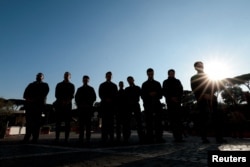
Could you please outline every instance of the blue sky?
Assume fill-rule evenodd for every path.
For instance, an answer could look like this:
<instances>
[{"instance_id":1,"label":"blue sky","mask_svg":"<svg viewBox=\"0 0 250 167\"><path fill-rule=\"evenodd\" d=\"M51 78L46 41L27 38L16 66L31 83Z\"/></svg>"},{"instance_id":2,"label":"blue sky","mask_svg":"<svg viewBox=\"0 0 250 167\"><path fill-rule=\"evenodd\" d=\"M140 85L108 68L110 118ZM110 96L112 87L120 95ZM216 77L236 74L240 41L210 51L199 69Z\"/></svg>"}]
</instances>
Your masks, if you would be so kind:
<instances>
[{"instance_id":1,"label":"blue sky","mask_svg":"<svg viewBox=\"0 0 250 167\"><path fill-rule=\"evenodd\" d=\"M23 92L28 83L34 81L37 72L44 72L45 80L50 86L50 91L48 97L48 103L54 102L55 85L63 80L64 71L72 72L72 81L77 89L82 85L82 75L90 75L90 83L98 93L99 84L105 80L105 74L108 70L113 72L113 82L117 83L122 80L127 87L126 77L130 75L134 76L136 84L140 86L147 79L146 69L150 67L155 70L155 79L162 83L167 77L167 70L173 67L176 71L176 77L180 79L185 89L190 91L190 77L195 74L193 67L195 61L200 60L205 63L205 71L208 64L207 72L212 69L216 71L214 75L220 73L225 77L232 77L250 72L249 71L250 39L250 1L246 0L42 0L38 1L30 0L0 0L0 74L1 78L0 97L22 99Z\"/></svg>"}]
</instances>

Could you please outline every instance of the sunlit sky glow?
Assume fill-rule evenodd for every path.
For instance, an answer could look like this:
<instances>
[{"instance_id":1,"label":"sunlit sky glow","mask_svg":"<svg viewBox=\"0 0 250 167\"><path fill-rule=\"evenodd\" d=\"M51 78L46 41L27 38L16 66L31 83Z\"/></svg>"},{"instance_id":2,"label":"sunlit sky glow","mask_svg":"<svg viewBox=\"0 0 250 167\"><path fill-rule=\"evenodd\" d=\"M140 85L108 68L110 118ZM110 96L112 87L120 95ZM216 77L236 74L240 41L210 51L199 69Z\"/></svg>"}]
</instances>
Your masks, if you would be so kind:
<instances>
[{"instance_id":1,"label":"sunlit sky glow","mask_svg":"<svg viewBox=\"0 0 250 167\"><path fill-rule=\"evenodd\" d=\"M152 67L155 71L155 79L162 83L167 77L167 71L171 68L176 69L176 76L182 83L185 90L190 90L190 77L196 73L193 67L195 61L203 61L206 72L216 70L213 75L220 77L232 77L243 74L249 73L250 37L250 0L244 0L43 0L39 1L27 0L0 0L0 7L0 74L1 78L0 97L22 99L22 95L27 84L35 80L35 75L39 72L44 72L45 80L50 86L50 91L48 97L48 104L55 100L54 96L56 84L63 80L63 73L69 70L72 74L72 81L77 89L82 83L82 75L90 75L90 83L98 93L99 84L105 80L105 74L108 70L113 72L113 82L117 83L122 80L127 87L126 79L128 75L134 76L136 84L140 86L146 79L146 69ZM217 65L212 63L219 63L220 69L216 71Z\"/></svg>"},{"instance_id":2,"label":"sunlit sky glow","mask_svg":"<svg viewBox=\"0 0 250 167\"><path fill-rule=\"evenodd\" d=\"M231 75L233 72L231 68L230 69L230 64L234 63L233 62L229 62L228 59L223 59L221 60L219 56L215 57L213 58L215 59L211 59L206 62L204 71L208 74L209 78L216 81L221 80L228 77L231 77Z\"/></svg>"}]
</instances>

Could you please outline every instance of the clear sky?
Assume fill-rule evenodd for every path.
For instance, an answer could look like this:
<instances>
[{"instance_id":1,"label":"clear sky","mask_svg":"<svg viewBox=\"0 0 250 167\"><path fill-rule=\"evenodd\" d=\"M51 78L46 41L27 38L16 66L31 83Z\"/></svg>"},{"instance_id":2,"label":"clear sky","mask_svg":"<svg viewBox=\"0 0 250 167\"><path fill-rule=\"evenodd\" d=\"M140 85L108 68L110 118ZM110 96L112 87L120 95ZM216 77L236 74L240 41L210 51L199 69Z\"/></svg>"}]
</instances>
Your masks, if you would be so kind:
<instances>
[{"instance_id":1,"label":"clear sky","mask_svg":"<svg viewBox=\"0 0 250 167\"><path fill-rule=\"evenodd\" d=\"M117 83L122 80L127 87L126 77L130 75L134 76L136 84L140 86L147 79L146 70L150 67L155 70L155 79L162 83L167 77L167 71L171 68L176 69L176 78L180 79L185 90L190 90L190 77L195 74L193 66L195 61L200 60L204 62L206 71L206 65L210 66L207 70L216 70L213 75L220 74L224 77L232 77L243 74L249 73L250 37L250 0L244 0L0 0L0 74L1 78L0 85L0 97L22 99L23 92L28 83L34 81L37 73L42 72L45 76L45 81L50 85L50 91L48 97L48 103L54 102L55 87L58 82L62 81L64 72L68 71L72 73L72 80L77 90L82 84L82 75L90 75L90 83L98 93L99 84L105 80L105 74L108 70L113 72L113 82Z\"/></svg>"}]
</instances>

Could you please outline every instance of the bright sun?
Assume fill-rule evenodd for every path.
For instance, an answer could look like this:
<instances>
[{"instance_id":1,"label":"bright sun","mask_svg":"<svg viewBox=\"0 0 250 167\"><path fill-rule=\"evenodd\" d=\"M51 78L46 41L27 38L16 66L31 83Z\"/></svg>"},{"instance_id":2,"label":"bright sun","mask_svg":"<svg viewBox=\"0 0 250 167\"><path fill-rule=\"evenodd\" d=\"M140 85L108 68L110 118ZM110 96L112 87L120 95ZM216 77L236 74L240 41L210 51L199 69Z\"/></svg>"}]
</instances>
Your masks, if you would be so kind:
<instances>
[{"instance_id":1,"label":"bright sun","mask_svg":"<svg viewBox=\"0 0 250 167\"><path fill-rule=\"evenodd\" d=\"M204 64L204 70L209 77L210 79L215 80L220 80L225 78L229 76L230 74L230 72L228 64L224 61L225 62L221 61L210 61Z\"/></svg>"}]
</instances>

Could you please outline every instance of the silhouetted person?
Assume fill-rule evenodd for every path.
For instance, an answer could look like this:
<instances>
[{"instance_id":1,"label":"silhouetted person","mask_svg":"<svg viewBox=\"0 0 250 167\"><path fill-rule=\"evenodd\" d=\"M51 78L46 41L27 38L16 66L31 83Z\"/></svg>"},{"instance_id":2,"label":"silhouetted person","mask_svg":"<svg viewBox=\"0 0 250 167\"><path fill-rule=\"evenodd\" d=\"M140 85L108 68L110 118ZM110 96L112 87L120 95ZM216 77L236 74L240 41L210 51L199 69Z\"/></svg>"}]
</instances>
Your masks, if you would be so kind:
<instances>
[{"instance_id":1,"label":"silhouetted person","mask_svg":"<svg viewBox=\"0 0 250 167\"><path fill-rule=\"evenodd\" d=\"M56 88L55 93L56 100L54 106L55 104L56 116L56 142L60 141L59 140L61 129L61 123L64 122L65 122L65 142L67 143L69 138L70 128L70 124L72 117L71 118L72 104L72 100L74 97L75 88L73 84L70 81L71 75L69 72L65 72L63 81L57 84Z\"/></svg>"},{"instance_id":2,"label":"silhouetted person","mask_svg":"<svg viewBox=\"0 0 250 167\"><path fill-rule=\"evenodd\" d=\"M114 137L114 121L115 105L118 90L116 84L115 85L112 81L111 83L112 74L111 72L107 72L106 75L106 81L99 85L99 96L101 100L101 104L100 108L101 110L102 126L102 141L105 142L108 140L109 137L110 141L113 141Z\"/></svg>"},{"instance_id":3,"label":"silhouetted person","mask_svg":"<svg viewBox=\"0 0 250 167\"><path fill-rule=\"evenodd\" d=\"M167 106L167 109L169 113L170 118L170 125L172 129L173 135L175 142L180 142L184 141L182 139L182 120L181 105L181 101L183 93L183 87L180 81L181 80L176 79L175 76L175 70L171 69L168 72L168 79L164 80L163 85L163 94L165 98Z\"/></svg>"},{"instance_id":4,"label":"silhouetted person","mask_svg":"<svg viewBox=\"0 0 250 167\"><path fill-rule=\"evenodd\" d=\"M123 139L124 137L124 123L128 121L124 119L124 118L126 110L126 99L125 94L124 85L123 81L120 81L118 87L119 85L119 89L117 94L116 103L116 107L117 105L115 112L116 128L116 137L117 141L120 141L121 139L121 134L123 134Z\"/></svg>"},{"instance_id":5,"label":"silhouetted person","mask_svg":"<svg viewBox=\"0 0 250 167\"><path fill-rule=\"evenodd\" d=\"M198 126L201 137L203 143L209 143L209 141L207 138L208 127L208 123L211 119L209 118L212 118L213 124L215 128L216 141L219 143L227 142L222 138L223 122L223 118L222 113L217 110L218 103L217 101L217 97L214 95L217 90L216 84L210 80L203 70L204 68L203 63L199 61L198 61L194 63L194 67L197 72L197 74L191 77L191 87L194 94L196 98L199 112L198 117Z\"/></svg>"},{"instance_id":6,"label":"silhouetted person","mask_svg":"<svg viewBox=\"0 0 250 167\"><path fill-rule=\"evenodd\" d=\"M46 98L49 91L49 87L47 83L43 82L44 76L42 73L38 73L36 77L36 81L33 82L29 84L26 88L24 92L23 97L26 101L25 102L25 106L26 126L26 133L24 137L24 142L28 142L31 136L32 136L32 143L36 143L39 137L40 130L41 116L42 112L45 110Z\"/></svg>"},{"instance_id":7,"label":"silhouetted person","mask_svg":"<svg viewBox=\"0 0 250 167\"><path fill-rule=\"evenodd\" d=\"M88 142L90 141L91 133L91 121L93 114L93 105L96 100L96 94L93 87L92 87L88 85L89 81L89 76L85 76L87 75L83 76L83 86L82 86L78 88L75 96L75 100L77 107L79 115L79 128L80 132L79 136L79 140L82 144L84 137L84 131L86 131L86 141Z\"/></svg>"},{"instance_id":8,"label":"silhouetted person","mask_svg":"<svg viewBox=\"0 0 250 167\"><path fill-rule=\"evenodd\" d=\"M142 117L140 105L139 103L141 94L141 88L138 86L134 84L134 78L131 76L130 75L127 79L127 81L129 85L125 90L126 100L126 111L124 117L125 120L126 118L126 121L124 121L124 136L125 140L128 140L130 138L131 132L131 120L133 115L136 121L136 126L138 135L140 142L143 142L145 140L145 136L142 123Z\"/></svg>"},{"instance_id":9,"label":"silhouetted person","mask_svg":"<svg viewBox=\"0 0 250 167\"><path fill-rule=\"evenodd\" d=\"M143 103L145 111L146 132L146 137L149 143L154 141L154 139L158 142L164 142L163 135L163 127L162 123L163 119L163 113L162 106L160 100L162 97L162 90L161 85L158 81L154 80L154 70L150 68L147 71L148 80L143 83L142 86L142 92L141 96L143 100Z\"/></svg>"}]
</instances>

